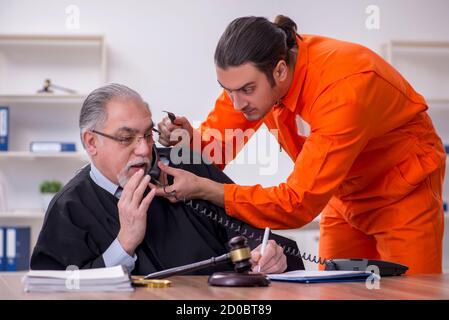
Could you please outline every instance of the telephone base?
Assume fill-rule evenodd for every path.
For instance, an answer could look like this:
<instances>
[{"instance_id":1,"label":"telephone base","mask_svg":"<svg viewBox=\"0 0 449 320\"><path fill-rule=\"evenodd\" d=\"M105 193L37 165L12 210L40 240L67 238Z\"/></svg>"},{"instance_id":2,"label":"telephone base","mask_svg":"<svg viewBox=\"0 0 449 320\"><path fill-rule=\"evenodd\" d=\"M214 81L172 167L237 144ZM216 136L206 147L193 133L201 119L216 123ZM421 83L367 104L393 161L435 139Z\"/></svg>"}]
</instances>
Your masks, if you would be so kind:
<instances>
[{"instance_id":1,"label":"telephone base","mask_svg":"<svg viewBox=\"0 0 449 320\"><path fill-rule=\"evenodd\" d=\"M269 285L270 281L264 274L260 273L247 273L225 272L217 272L211 275L210 274L208 281L209 285L214 286L240 287L264 287Z\"/></svg>"},{"instance_id":2,"label":"telephone base","mask_svg":"<svg viewBox=\"0 0 449 320\"><path fill-rule=\"evenodd\" d=\"M366 271L369 266L375 266L379 268L380 276L394 276L404 274L408 270L407 266L392 262L388 261L379 260L363 259L330 259L325 261L325 270L333 270L356 271Z\"/></svg>"}]
</instances>

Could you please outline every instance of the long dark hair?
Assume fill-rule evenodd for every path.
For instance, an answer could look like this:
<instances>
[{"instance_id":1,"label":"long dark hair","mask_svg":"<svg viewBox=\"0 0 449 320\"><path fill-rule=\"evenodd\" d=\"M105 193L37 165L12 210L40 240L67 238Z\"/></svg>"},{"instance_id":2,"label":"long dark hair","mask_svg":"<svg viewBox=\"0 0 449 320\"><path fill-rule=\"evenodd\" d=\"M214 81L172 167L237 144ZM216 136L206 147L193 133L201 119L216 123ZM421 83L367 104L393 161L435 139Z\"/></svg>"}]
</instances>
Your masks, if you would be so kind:
<instances>
[{"instance_id":1,"label":"long dark hair","mask_svg":"<svg viewBox=\"0 0 449 320\"><path fill-rule=\"evenodd\" d=\"M295 53L297 48L296 41L297 29L296 23L288 17L279 14L275 19L274 23L263 17L257 17L251 16L238 18L232 21L225 30L218 43L216 48L214 57L216 66L222 69L238 66L248 62L252 63L261 71L266 75L271 85L275 85L273 74L273 70L280 60L285 60L288 66L295 57Z\"/></svg>"}]
</instances>

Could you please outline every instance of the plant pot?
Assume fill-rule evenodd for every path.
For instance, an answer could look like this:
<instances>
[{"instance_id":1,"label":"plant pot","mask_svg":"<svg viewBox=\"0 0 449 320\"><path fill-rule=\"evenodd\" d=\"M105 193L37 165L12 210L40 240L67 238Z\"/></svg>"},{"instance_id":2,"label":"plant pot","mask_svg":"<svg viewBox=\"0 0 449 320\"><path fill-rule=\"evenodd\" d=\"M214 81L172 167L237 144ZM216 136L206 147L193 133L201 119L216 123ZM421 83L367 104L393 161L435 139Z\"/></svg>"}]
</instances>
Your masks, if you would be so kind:
<instances>
[{"instance_id":1,"label":"plant pot","mask_svg":"<svg viewBox=\"0 0 449 320\"><path fill-rule=\"evenodd\" d=\"M45 212L46 211L49 205L49 204L53 198L56 194L57 193L42 193L41 195L42 205L43 208Z\"/></svg>"}]
</instances>

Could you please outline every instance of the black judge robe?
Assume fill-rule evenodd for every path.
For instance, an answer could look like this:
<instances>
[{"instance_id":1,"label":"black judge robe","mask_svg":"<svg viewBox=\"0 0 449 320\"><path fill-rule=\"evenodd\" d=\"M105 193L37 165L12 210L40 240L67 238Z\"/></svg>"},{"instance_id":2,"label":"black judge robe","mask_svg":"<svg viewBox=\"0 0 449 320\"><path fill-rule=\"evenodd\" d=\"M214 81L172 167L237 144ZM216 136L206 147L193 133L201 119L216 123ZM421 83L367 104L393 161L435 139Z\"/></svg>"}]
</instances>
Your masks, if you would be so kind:
<instances>
[{"instance_id":1,"label":"black judge robe","mask_svg":"<svg viewBox=\"0 0 449 320\"><path fill-rule=\"evenodd\" d=\"M32 255L30 265L31 269L42 269L63 270L71 264L83 269L104 267L103 254L117 237L120 228L117 205L118 199L95 183L90 177L90 164L81 170L54 198L48 208L40 234ZM132 274L141 275L222 255L228 251L227 242L238 233L197 211L182 202L172 204L163 197L155 197L148 210L147 229L143 242L136 248L137 259ZM214 165L201 164L175 165L170 162L170 166L181 168L222 183L234 183ZM246 228L258 235L247 241L252 250L259 244L263 230L253 228L242 222L227 216L223 208L216 206L209 202L198 200L194 202L221 217L228 219L241 229ZM230 263L195 271L190 274L209 274L216 271L233 270ZM304 269L302 259L287 255L288 270ZM297 250L296 242L271 233L270 238ZM158 151L168 157L170 149L162 148Z\"/></svg>"}]
</instances>

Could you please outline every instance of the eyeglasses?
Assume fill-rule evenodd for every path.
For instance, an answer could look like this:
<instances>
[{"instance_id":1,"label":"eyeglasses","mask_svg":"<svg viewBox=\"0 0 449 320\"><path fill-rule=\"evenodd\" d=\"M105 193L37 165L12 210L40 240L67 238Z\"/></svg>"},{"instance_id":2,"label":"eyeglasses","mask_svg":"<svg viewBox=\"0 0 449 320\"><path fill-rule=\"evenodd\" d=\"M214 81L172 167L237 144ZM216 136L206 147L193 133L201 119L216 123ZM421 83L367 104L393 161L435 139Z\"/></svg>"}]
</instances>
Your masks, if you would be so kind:
<instances>
[{"instance_id":1,"label":"eyeglasses","mask_svg":"<svg viewBox=\"0 0 449 320\"><path fill-rule=\"evenodd\" d=\"M114 136L95 130L90 131L92 132L102 136L113 140L118 142L119 143L124 146L131 146L131 145L135 146L139 143L140 139L144 139L147 144L155 143L154 142L154 136L153 132L159 134L161 133L156 129L151 127L152 132L147 133L143 135L129 134L128 134L121 136Z\"/></svg>"}]
</instances>

